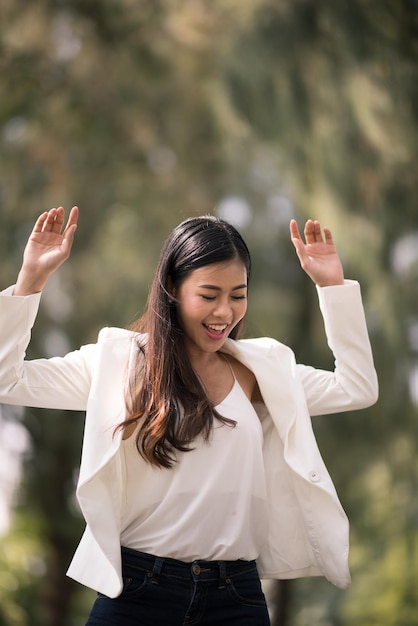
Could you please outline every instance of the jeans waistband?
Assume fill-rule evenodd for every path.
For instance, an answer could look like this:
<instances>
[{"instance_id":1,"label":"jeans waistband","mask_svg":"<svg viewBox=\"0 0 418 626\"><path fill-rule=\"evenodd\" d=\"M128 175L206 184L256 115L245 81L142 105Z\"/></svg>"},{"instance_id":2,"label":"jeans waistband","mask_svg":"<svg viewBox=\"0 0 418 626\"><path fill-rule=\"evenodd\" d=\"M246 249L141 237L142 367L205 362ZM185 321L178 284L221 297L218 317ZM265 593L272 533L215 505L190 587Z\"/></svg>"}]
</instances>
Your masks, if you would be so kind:
<instances>
[{"instance_id":1,"label":"jeans waistband","mask_svg":"<svg viewBox=\"0 0 418 626\"><path fill-rule=\"evenodd\" d=\"M130 548L122 547L122 567L130 567L149 572L149 576L156 581L160 575L166 575L177 578L212 581L224 581L230 578L253 571L257 571L256 562L243 560L227 561L229 560L210 561L198 559L191 562L187 562L165 557L160 557L150 554L141 552Z\"/></svg>"}]
</instances>

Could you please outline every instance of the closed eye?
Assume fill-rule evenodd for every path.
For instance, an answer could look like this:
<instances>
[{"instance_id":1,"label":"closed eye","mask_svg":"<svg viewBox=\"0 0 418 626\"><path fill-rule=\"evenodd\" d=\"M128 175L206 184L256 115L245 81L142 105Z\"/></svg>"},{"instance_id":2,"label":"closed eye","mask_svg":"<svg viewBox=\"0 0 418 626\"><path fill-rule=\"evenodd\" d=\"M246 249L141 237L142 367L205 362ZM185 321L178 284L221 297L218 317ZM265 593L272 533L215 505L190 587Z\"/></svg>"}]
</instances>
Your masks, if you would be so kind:
<instances>
[{"instance_id":1,"label":"closed eye","mask_svg":"<svg viewBox=\"0 0 418 626\"><path fill-rule=\"evenodd\" d=\"M244 300L248 297L245 295L234 295L230 297L234 300ZM209 301L214 301L216 298L216 296L203 295L201 296L204 300Z\"/></svg>"}]
</instances>

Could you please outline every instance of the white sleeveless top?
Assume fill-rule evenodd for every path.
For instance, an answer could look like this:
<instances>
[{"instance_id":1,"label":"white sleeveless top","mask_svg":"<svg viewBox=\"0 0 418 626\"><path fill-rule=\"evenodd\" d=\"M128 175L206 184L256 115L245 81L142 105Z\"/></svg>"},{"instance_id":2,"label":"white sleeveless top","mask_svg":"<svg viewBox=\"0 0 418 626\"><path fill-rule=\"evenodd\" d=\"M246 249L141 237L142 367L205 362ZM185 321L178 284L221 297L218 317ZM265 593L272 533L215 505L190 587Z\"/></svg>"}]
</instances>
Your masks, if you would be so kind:
<instances>
[{"instance_id":1,"label":"white sleeveless top","mask_svg":"<svg viewBox=\"0 0 418 626\"><path fill-rule=\"evenodd\" d=\"M262 452L263 434L259 417L236 379L227 397L216 408L219 413L238 422L234 428L215 420L212 435L207 443L199 436L193 444L193 451L178 454L178 461L172 469L156 468L143 460L136 449L135 434L122 442L122 475L125 488L122 505L121 534L121 545L154 555L188 561L197 559L214 560L256 559L268 537L268 522L264 467Z\"/></svg>"}]
</instances>

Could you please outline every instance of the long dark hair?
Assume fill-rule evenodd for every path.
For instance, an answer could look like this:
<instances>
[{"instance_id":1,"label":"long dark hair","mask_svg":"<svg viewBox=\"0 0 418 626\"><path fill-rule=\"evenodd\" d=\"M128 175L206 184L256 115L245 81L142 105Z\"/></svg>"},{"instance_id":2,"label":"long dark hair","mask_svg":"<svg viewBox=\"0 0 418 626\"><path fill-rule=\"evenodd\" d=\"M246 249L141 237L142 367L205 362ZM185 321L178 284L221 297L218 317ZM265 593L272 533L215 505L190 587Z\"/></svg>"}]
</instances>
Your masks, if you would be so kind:
<instances>
[{"instance_id":1,"label":"long dark hair","mask_svg":"<svg viewBox=\"0 0 418 626\"><path fill-rule=\"evenodd\" d=\"M251 267L250 255L247 246L238 231L231 224L212 216L188 218L175 228L164 243L150 290L145 314L130 327L141 334L138 340L138 358L129 373L126 397L128 416L121 427L141 421L137 437L137 447L140 454L151 464L162 467L171 467L176 460L175 451L185 452L191 449L190 444L201 432L207 441L211 433L214 418L230 426L236 425L234 421L223 417L214 409L192 367L184 347L182 329L178 319L176 303L171 294L173 287L178 287L196 269L213 264L238 259L244 264L249 280ZM243 327L243 319L233 329L229 336L234 339L239 338Z\"/></svg>"}]
</instances>

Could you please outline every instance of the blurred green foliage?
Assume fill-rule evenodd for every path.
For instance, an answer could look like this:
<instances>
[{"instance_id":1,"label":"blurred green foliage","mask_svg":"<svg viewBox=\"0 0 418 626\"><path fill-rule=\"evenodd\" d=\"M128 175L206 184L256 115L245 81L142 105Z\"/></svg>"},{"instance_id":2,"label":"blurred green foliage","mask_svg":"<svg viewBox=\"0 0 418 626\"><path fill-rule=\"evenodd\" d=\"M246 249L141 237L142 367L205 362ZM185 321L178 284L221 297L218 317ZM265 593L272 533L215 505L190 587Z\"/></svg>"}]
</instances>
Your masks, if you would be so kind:
<instances>
[{"instance_id":1,"label":"blurred green foliage","mask_svg":"<svg viewBox=\"0 0 418 626\"><path fill-rule=\"evenodd\" d=\"M351 522L353 586L343 593L322 580L304 580L268 587L274 624L298 626L413 626L417 623L418 427L418 176L418 5L416 0L292 0L100 0L3 0L0 12L0 277L4 287L15 279L26 237L37 215L50 206L79 204L82 214L72 257L46 289L29 356L55 353L94 340L101 325L126 325L142 312L160 245L172 227L189 215L216 212L239 225L255 257L247 333L274 336L292 345L301 361L324 367L333 366L325 344L314 288L302 274L287 236L289 219L313 217L332 228L348 276L361 281L381 389L379 403L367 411L315 419L317 438ZM83 527L73 498L83 429L82 415L28 410L22 419L32 438L22 486L15 503L12 528L0 541L0 626L70 626L82 623L94 595L65 578L65 571Z\"/></svg>"}]
</instances>

